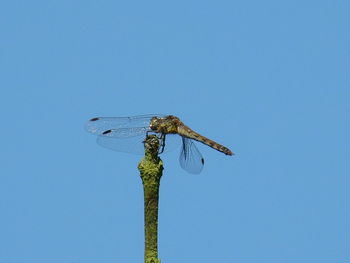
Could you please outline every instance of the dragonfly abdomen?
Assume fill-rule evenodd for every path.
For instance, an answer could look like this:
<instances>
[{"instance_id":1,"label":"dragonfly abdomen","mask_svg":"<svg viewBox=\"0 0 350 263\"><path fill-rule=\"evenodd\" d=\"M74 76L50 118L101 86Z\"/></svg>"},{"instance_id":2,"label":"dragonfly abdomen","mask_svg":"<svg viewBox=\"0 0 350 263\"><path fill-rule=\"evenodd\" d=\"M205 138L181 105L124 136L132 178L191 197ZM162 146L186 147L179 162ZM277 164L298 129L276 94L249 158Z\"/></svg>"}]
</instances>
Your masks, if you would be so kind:
<instances>
[{"instance_id":1,"label":"dragonfly abdomen","mask_svg":"<svg viewBox=\"0 0 350 263\"><path fill-rule=\"evenodd\" d=\"M181 135L200 142L210 147L223 153L227 155L233 155L232 151L230 150L226 147L222 145L199 134L191 129L185 125L178 127L178 133Z\"/></svg>"},{"instance_id":2,"label":"dragonfly abdomen","mask_svg":"<svg viewBox=\"0 0 350 263\"><path fill-rule=\"evenodd\" d=\"M205 139L202 140L204 141L200 141L207 145L221 152L222 152L227 155L233 155L232 151L230 150L226 147L213 141L209 139L205 138Z\"/></svg>"}]
</instances>

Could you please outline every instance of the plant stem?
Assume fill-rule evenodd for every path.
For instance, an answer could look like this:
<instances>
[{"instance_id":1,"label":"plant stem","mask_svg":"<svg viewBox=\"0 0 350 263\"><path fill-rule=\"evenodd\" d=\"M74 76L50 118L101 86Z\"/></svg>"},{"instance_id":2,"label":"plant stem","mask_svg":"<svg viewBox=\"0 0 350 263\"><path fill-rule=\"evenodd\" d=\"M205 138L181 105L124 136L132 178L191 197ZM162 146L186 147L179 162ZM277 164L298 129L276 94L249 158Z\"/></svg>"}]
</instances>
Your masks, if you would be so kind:
<instances>
[{"instance_id":1,"label":"plant stem","mask_svg":"<svg viewBox=\"0 0 350 263\"><path fill-rule=\"evenodd\" d=\"M149 135L144 142L145 146L145 157L141 161L138 166L143 184L144 194L144 205L145 227L145 263L160 263L158 256L158 211L159 189L160 181L163 169L163 164L161 160L158 156L159 140L155 135Z\"/></svg>"}]
</instances>

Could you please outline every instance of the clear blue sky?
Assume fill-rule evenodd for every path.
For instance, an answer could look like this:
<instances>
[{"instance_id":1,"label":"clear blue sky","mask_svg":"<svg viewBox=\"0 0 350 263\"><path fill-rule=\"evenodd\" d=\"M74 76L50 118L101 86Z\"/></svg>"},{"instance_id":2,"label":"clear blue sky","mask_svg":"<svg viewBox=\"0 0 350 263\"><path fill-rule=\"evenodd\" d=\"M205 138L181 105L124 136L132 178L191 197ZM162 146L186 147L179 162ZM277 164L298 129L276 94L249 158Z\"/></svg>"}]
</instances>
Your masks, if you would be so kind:
<instances>
[{"instance_id":1,"label":"clear blue sky","mask_svg":"<svg viewBox=\"0 0 350 263\"><path fill-rule=\"evenodd\" d=\"M141 182L136 167L141 157L107 150L97 145L94 137L84 131L83 126L87 119L97 116L125 116L152 113L175 114L194 129L232 149L237 156L226 156L207 147L197 144L207 162L201 175L189 175L178 165L178 150L163 156L165 169L161 184L159 224L159 257L165 263L222 262L258 263L350 262L350 191L350 138L350 33L349 1L334 0L330 1L115 1L15 1L2 2L0 10L1 133L0 200L0 262L9 263L143 262L143 198Z\"/></svg>"}]
</instances>

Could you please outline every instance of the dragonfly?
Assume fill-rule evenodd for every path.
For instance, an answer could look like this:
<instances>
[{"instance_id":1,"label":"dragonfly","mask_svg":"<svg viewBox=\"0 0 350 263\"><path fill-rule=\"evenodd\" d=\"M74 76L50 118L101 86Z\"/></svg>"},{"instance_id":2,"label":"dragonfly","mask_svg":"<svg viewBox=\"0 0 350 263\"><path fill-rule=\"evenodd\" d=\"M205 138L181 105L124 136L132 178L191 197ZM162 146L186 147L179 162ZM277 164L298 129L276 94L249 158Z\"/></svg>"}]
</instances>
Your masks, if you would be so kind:
<instances>
[{"instance_id":1,"label":"dragonfly","mask_svg":"<svg viewBox=\"0 0 350 263\"><path fill-rule=\"evenodd\" d=\"M97 143L102 146L120 152L137 153L142 154L143 150L143 142L147 135L154 134L158 137L160 144L158 152L160 154L166 150L172 138L176 137L180 137L182 141L181 146L182 144L179 160L181 167L188 172L194 174L198 174L202 171L204 164L204 158L193 141L198 141L218 151L230 156L234 154L230 149L212 140L207 138L196 132L184 124L178 117L172 115L151 114L147 115L143 115L127 117L96 117L91 119L86 123L85 128L88 132L97 135Z\"/></svg>"}]
</instances>

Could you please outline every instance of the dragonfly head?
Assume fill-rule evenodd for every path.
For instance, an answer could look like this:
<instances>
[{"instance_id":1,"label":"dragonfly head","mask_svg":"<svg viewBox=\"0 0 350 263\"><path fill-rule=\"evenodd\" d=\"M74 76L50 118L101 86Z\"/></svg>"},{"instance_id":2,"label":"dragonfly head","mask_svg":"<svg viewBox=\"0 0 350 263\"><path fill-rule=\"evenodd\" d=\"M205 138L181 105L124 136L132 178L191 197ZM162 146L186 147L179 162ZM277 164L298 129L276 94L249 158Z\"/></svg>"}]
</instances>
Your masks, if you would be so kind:
<instances>
[{"instance_id":1,"label":"dragonfly head","mask_svg":"<svg viewBox=\"0 0 350 263\"><path fill-rule=\"evenodd\" d=\"M155 132L159 132L161 127L162 122L161 118L157 117L152 117L150 121L150 125L149 126L151 130Z\"/></svg>"}]
</instances>

